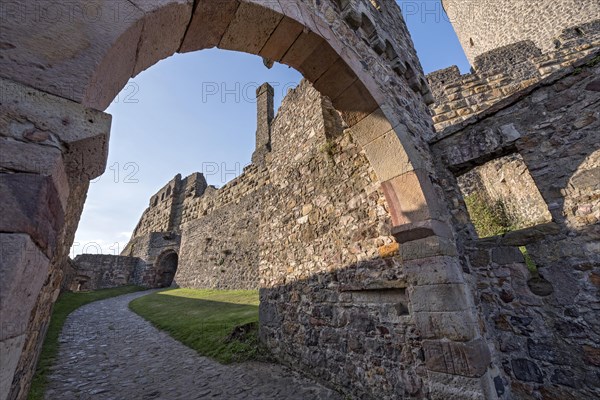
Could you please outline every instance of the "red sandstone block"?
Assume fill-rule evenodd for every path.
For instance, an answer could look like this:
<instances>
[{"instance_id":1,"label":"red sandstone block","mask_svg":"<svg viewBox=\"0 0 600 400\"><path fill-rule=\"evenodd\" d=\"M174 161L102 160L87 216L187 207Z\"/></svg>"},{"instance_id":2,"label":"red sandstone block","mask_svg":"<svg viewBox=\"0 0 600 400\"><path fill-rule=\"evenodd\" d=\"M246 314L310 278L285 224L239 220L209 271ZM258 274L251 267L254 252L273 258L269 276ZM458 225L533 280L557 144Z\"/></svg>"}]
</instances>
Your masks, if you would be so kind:
<instances>
[{"instance_id":1,"label":"red sandstone block","mask_svg":"<svg viewBox=\"0 0 600 400\"><path fill-rule=\"evenodd\" d=\"M405 173L382 183L382 188L390 209L393 225L397 226L410 223L415 223L437 218L441 215L440 207L432 184L426 171L421 169L417 169Z\"/></svg>"}]
</instances>

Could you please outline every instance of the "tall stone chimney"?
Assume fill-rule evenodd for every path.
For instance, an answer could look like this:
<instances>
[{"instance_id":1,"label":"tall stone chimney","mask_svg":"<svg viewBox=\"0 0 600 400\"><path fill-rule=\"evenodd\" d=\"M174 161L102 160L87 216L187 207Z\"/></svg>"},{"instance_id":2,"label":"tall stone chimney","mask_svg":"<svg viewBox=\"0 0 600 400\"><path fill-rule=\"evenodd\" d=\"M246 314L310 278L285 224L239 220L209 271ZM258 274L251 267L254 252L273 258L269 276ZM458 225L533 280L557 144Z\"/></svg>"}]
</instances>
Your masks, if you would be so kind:
<instances>
[{"instance_id":1,"label":"tall stone chimney","mask_svg":"<svg viewBox=\"0 0 600 400\"><path fill-rule=\"evenodd\" d=\"M271 151L271 124L274 117L274 89L270 84L265 83L256 90L257 102L257 120L256 143L256 148L252 156L252 163L260 165L264 164L266 154Z\"/></svg>"}]
</instances>

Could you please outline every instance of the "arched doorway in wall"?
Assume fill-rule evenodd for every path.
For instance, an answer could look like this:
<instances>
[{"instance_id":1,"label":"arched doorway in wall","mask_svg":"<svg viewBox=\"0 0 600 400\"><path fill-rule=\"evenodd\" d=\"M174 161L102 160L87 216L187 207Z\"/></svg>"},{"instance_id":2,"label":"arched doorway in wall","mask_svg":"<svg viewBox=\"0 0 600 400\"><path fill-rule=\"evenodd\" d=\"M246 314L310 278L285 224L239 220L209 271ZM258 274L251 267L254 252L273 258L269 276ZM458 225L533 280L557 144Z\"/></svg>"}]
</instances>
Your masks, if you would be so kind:
<instances>
[{"instance_id":1,"label":"arched doorway in wall","mask_svg":"<svg viewBox=\"0 0 600 400\"><path fill-rule=\"evenodd\" d=\"M179 258L177 253L173 250L167 250L160 255L157 259L155 266L156 275L155 276L155 287L162 288L166 288L171 286L173 282L175 274L177 270Z\"/></svg>"},{"instance_id":2,"label":"arched doorway in wall","mask_svg":"<svg viewBox=\"0 0 600 400\"><path fill-rule=\"evenodd\" d=\"M360 2L360 10L345 10L334 0L315 2L295 0L266 1L262 0L170 0L151 2L136 0L116 0L109 2L92 2L100 8L93 19L67 12L68 20L29 24L18 21L4 30L15 44L9 43L15 51L0 61L2 77L62 98L65 104L64 113L45 113L60 116L57 131L70 124L70 117L81 122L82 137L70 138L77 145L69 146L70 168L69 174L94 178L105 169L109 124L105 115L86 110L86 118L81 118L71 101L96 110L104 110L130 78L176 52L188 52L215 47L263 56L267 65L276 61L297 69L322 94L328 97L351 130L353 139L362 147L376 174L390 209L392 232L401 243L437 236L451 238L431 180L427 149L423 137L431 134L432 127L427 108L422 100L427 91L413 75L419 65L404 26L396 26L390 21L402 21L398 10L390 13L374 8L371 2ZM171 285L177 266L178 254L170 250L157 259L157 285L165 287ZM430 285L447 284L459 263L447 263L453 272L425 282ZM262 320L277 321L274 305L261 303ZM362 29L363 14L370 15L381 29ZM46 47L60 49L50 55L39 49ZM420 287L414 290L422 298L427 289ZM48 44L23 40L32 36ZM388 36L395 48L384 48ZM425 313L438 309L423 308L423 321L427 321ZM106 127L104 132L91 127L101 125ZM445 333L437 333L432 338L444 337ZM424 259L428 253L413 255ZM75 204L73 214L80 213ZM469 339L476 334L468 332Z\"/></svg>"}]
</instances>

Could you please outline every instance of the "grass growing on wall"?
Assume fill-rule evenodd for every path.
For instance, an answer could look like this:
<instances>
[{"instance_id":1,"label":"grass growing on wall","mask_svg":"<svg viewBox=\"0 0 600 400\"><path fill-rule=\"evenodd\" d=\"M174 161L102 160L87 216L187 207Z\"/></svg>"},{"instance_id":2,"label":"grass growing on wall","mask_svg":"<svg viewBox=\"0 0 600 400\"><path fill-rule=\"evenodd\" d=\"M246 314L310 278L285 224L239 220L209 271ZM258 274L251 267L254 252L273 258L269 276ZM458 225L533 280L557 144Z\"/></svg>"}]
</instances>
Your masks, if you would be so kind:
<instances>
[{"instance_id":1,"label":"grass growing on wall","mask_svg":"<svg viewBox=\"0 0 600 400\"><path fill-rule=\"evenodd\" d=\"M501 235L517 229L518 221L509 214L503 201L499 200L494 201L478 193L475 193L465 197L465 202L472 222L480 238Z\"/></svg>"},{"instance_id":2,"label":"grass growing on wall","mask_svg":"<svg viewBox=\"0 0 600 400\"><path fill-rule=\"evenodd\" d=\"M266 354L260 347L258 341L258 310L259 300L258 291L237 290L235 291L225 290L172 289L155 293L136 299L129 304L130 309L149 321L158 328L167 332L174 338L202 355L210 357L222 363L240 362L267 358Z\"/></svg>"},{"instance_id":3,"label":"grass growing on wall","mask_svg":"<svg viewBox=\"0 0 600 400\"><path fill-rule=\"evenodd\" d=\"M523 255L526 264L529 271L531 272L532 276L539 276L538 268L530 254L528 252L527 248L524 246L520 246L519 249Z\"/></svg>"},{"instance_id":4,"label":"grass growing on wall","mask_svg":"<svg viewBox=\"0 0 600 400\"><path fill-rule=\"evenodd\" d=\"M30 391L28 397L29 400L39 400L43 399L45 388L47 384L48 375L57 355L59 347L58 339L68 315L82 306L92 302L139 291L144 289L140 287L132 286L125 286L123 287L86 292L76 292L78 293L67 292L60 294L53 308L48 330L43 345Z\"/></svg>"}]
</instances>

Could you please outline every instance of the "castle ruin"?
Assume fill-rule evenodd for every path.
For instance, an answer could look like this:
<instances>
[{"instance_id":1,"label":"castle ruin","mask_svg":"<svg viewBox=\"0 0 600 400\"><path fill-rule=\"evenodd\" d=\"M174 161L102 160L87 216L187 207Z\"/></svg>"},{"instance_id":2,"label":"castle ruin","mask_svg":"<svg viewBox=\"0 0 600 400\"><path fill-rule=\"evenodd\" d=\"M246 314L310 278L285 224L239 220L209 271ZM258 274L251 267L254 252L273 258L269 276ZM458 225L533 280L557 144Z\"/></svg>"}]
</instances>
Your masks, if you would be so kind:
<instances>
[{"instance_id":1,"label":"castle ruin","mask_svg":"<svg viewBox=\"0 0 600 400\"><path fill-rule=\"evenodd\" d=\"M0 399L25 399L53 304L62 286L68 289L111 287L133 282L150 287L260 288L260 338L277 359L335 386L354 398L400 399L579 399L600 397L600 327L598 322L600 275L600 51L600 5L594 1L443 1L474 70L464 76L454 67L424 76L397 4L390 0L259 1L118 0L99 4L105 18L91 20L57 0L68 18L45 21L34 1L25 1L9 13L0 35L4 55L0 58L2 170L1 358ZM104 171L111 116L102 112L129 78L174 53L216 47L255 54L297 68L306 79L286 97L275 116L271 91L267 84L258 89L258 123L252 164L222 189L209 187L201 174L174 178L152 197L122 256L80 256L71 263L67 257L90 181ZM520 222L502 234L480 235L469 200L474 193L501 202Z\"/></svg>"}]
</instances>

